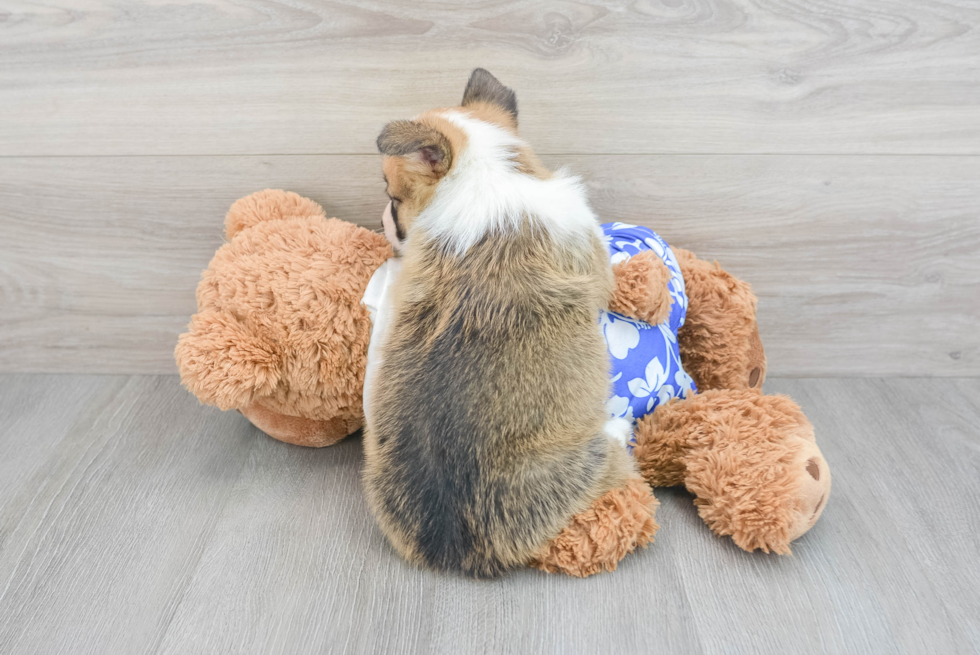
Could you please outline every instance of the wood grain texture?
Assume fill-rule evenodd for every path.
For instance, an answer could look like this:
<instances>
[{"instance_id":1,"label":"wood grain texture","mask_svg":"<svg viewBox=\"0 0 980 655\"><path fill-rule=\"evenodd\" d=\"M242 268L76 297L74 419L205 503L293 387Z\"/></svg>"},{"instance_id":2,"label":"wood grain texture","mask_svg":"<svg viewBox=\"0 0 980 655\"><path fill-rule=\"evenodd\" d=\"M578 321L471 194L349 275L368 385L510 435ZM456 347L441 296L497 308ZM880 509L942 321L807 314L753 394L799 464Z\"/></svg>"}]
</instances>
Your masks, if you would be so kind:
<instances>
[{"instance_id":1,"label":"wood grain texture","mask_svg":"<svg viewBox=\"0 0 980 655\"><path fill-rule=\"evenodd\" d=\"M181 392L175 378L125 378L86 376L67 378L5 376L0 386L0 459L18 455L27 471L14 485L0 484L0 526L12 525L0 537L0 653L124 653L155 652L191 574L197 567L203 547L250 451L252 441L220 414L202 412L193 398ZM35 441L54 444L25 456L21 444ZM41 398L24 404L23 395Z\"/></svg>"},{"instance_id":2,"label":"wood grain texture","mask_svg":"<svg viewBox=\"0 0 980 655\"><path fill-rule=\"evenodd\" d=\"M980 6L969 0L865 0L859 3L782 0L513 1L500 3L427 3L354 0L279 2L260 0L203 0L177 3L92 0L46 0L36 3L7 0L0 15L0 79L3 119L0 123L0 155L290 154L370 153L383 122L458 101L470 68L484 65L517 90L526 137L544 153L885 153L980 154L980 29Z\"/></svg>"},{"instance_id":3,"label":"wood grain texture","mask_svg":"<svg viewBox=\"0 0 980 655\"><path fill-rule=\"evenodd\" d=\"M697 516L688 493L659 489L661 529L654 545L625 559L617 572L579 580L527 570L494 582L477 582L419 571L404 564L384 541L368 513L359 486L361 440L353 437L332 448L311 451L265 438L238 415L198 406L174 378L1 375L0 380L0 454L19 453L16 467L0 456L0 651L7 653L240 653L359 652L439 653L750 652L809 653L968 653L980 650L980 547L974 529L980 519L980 380L771 379L766 391L790 393L810 416L834 476L834 491L819 524L785 557L746 553L710 533Z\"/></svg>"},{"instance_id":4,"label":"wood grain texture","mask_svg":"<svg viewBox=\"0 0 980 655\"><path fill-rule=\"evenodd\" d=\"M826 156L549 156L549 165L567 164L587 180L593 202L603 221L619 220L650 225L674 245L689 248L751 282L760 298L759 319L772 375L980 375L980 175L980 157ZM0 355L0 371L172 373L175 340L195 310L194 293L201 272L222 242L222 217L232 200L264 187L286 187L323 202L328 213L377 229L384 200L377 156L284 156L266 157L0 158Z\"/></svg>"}]
</instances>

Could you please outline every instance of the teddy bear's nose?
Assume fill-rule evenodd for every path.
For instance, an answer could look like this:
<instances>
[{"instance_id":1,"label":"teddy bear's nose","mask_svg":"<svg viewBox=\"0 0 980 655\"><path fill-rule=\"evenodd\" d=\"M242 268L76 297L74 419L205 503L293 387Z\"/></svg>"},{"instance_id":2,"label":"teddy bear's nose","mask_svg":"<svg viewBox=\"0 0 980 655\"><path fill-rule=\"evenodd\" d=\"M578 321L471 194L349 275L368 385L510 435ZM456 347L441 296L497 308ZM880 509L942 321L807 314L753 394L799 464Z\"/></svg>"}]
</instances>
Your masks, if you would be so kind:
<instances>
[{"instance_id":1,"label":"teddy bear's nose","mask_svg":"<svg viewBox=\"0 0 980 655\"><path fill-rule=\"evenodd\" d=\"M816 458L811 458L807 461L806 470L815 481L819 481L820 477L820 471L819 464Z\"/></svg>"},{"instance_id":2,"label":"teddy bear's nose","mask_svg":"<svg viewBox=\"0 0 980 655\"><path fill-rule=\"evenodd\" d=\"M749 380L749 387L756 387L758 384L760 379L761 373L760 367L754 367L750 373Z\"/></svg>"}]
</instances>

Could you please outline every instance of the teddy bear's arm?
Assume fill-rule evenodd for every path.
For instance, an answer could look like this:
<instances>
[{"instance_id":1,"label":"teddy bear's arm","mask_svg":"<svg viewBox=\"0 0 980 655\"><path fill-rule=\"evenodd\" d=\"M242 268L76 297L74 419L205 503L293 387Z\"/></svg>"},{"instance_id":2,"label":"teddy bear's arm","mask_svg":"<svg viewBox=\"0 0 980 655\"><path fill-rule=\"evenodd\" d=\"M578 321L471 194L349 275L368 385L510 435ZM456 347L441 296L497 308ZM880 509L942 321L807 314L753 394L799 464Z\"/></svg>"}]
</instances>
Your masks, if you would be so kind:
<instances>
[{"instance_id":1,"label":"teddy bear's arm","mask_svg":"<svg viewBox=\"0 0 980 655\"><path fill-rule=\"evenodd\" d=\"M789 554L791 542L813 527L822 512L830 494L830 468L816 444L813 428L797 404L785 396L764 395L755 389L716 389L664 404L636 423L634 456L645 479L653 486L683 485L696 496L695 504L702 519L718 536L730 536L741 549Z\"/></svg>"},{"instance_id":2,"label":"teddy bear's arm","mask_svg":"<svg viewBox=\"0 0 980 655\"><path fill-rule=\"evenodd\" d=\"M268 394L279 380L281 373L281 355L271 340L262 338L231 313L215 310L205 310L193 316L188 331L179 337L175 355L182 382L202 402L216 406L223 410L236 409L249 405L258 397Z\"/></svg>"},{"instance_id":3,"label":"teddy bear's arm","mask_svg":"<svg viewBox=\"0 0 980 655\"><path fill-rule=\"evenodd\" d=\"M625 261L613 265L614 281L614 293L608 307L611 311L655 325L665 320L670 313L671 301L668 286L670 272L662 260L652 251L647 250L637 254Z\"/></svg>"}]
</instances>

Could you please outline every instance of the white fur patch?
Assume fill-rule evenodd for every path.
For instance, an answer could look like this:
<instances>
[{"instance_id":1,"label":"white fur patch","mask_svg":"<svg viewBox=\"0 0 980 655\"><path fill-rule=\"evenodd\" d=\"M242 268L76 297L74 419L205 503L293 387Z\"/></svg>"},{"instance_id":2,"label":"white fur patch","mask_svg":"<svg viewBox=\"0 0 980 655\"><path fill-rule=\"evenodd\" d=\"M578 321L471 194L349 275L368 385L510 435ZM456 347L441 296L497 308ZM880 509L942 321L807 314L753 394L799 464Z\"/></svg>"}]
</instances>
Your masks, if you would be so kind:
<instances>
[{"instance_id":1,"label":"white fur patch","mask_svg":"<svg viewBox=\"0 0 980 655\"><path fill-rule=\"evenodd\" d=\"M416 223L428 236L441 242L448 250L462 254L490 232L506 233L515 230L525 221L544 230L559 242L571 242L580 247L587 246L591 236L602 235L597 220L588 203L586 191L580 179L559 169L551 179L541 180L518 172L517 149L525 144L522 140L498 126L452 111L441 114L462 129L468 137L468 145L461 153L454 153L455 161L451 170L438 186L433 200L417 218Z\"/></svg>"},{"instance_id":2,"label":"white fur patch","mask_svg":"<svg viewBox=\"0 0 980 655\"><path fill-rule=\"evenodd\" d=\"M624 418L611 418L604 423L603 431L608 438L621 443L625 448L632 434L632 423Z\"/></svg>"}]
</instances>

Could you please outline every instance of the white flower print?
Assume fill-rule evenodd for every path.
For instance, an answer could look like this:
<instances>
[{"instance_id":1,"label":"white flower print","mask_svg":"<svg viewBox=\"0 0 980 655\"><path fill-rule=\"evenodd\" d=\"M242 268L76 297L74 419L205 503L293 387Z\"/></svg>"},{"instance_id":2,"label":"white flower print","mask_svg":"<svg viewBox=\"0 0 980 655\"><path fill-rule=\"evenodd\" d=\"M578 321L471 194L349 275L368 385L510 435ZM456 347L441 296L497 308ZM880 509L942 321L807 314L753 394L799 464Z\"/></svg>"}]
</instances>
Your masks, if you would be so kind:
<instances>
[{"instance_id":1,"label":"white flower print","mask_svg":"<svg viewBox=\"0 0 980 655\"><path fill-rule=\"evenodd\" d=\"M614 246L622 250L627 247L631 248L639 252L643 250L642 243L639 239L629 240L630 241L623 240L615 242Z\"/></svg>"},{"instance_id":2,"label":"white flower print","mask_svg":"<svg viewBox=\"0 0 980 655\"><path fill-rule=\"evenodd\" d=\"M629 408L629 399L618 395L614 395L606 402L605 407L610 417L620 417L624 415Z\"/></svg>"},{"instance_id":3,"label":"white flower print","mask_svg":"<svg viewBox=\"0 0 980 655\"><path fill-rule=\"evenodd\" d=\"M645 370L645 378L634 378L628 382L628 388L633 396L639 398L650 397L647 408L648 412L652 408L656 400L656 395L662 386L667 380L667 371L658 357L654 357L648 364Z\"/></svg>"},{"instance_id":4,"label":"white flower print","mask_svg":"<svg viewBox=\"0 0 980 655\"><path fill-rule=\"evenodd\" d=\"M630 404L630 399L622 396L614 395L606 402L605 407L608 413L611 418L623 418L632 423L634 421L633 410Z\"/></svg>"},{"instance_id":5,"label":"white flower print","mask_svg":"<svg viewBox=\"0 0 980 655\"><path fill-rule=\"evenodd\" d=\"M655 327L659 329L667 343L676 343L676 335L670 326L668 321L669 317Z\"/></svg>"},{"instance_id":6,"label":"white flower print","mask_svg":"<svg viewBox=\"0 0 980 655\"><path fill-rule=\"evenodd\" d=\"M620 252L613 255L610 259L610 264L614 265L619 263L630 259L631 257L628 253L624 252Z\"/></svg>"},{"instance_id":7,"label":"white flower print","mask_svg":"<svg viewBox=\"0 0 980 655\"><path fill-rule=\"evenodd\" d=\"M681 392L681 397L686 397L688 391L693 391L694 385L693 379L683 368L679 368L674 377L674 381L678 386Z\"/></svg>"},{"instance_id":8,"label":"white flower print","mask_svg":"<svg viewBox=\"0 0 980 655\"><path fill-rule=\"evenodd\" d=\"M645 238L644 241L646 245L658 255L661 259L665 259L665 249L662 244L658 241L652 238Z\"/></svg>"},{"instance_id":9,"label":"white flower print","mask_svg":"<svg viewBox=\"0 0 980 655\"><path fill-rule=\"evenodd\" d=\"M630 349L635 348L639 343L640 338L639 331L632 322L611 317L608 313L603 312L601 318L601 328L606 339L609 351L614 358L622 360L628 356Z\"/></svg>"}]
</instances>

